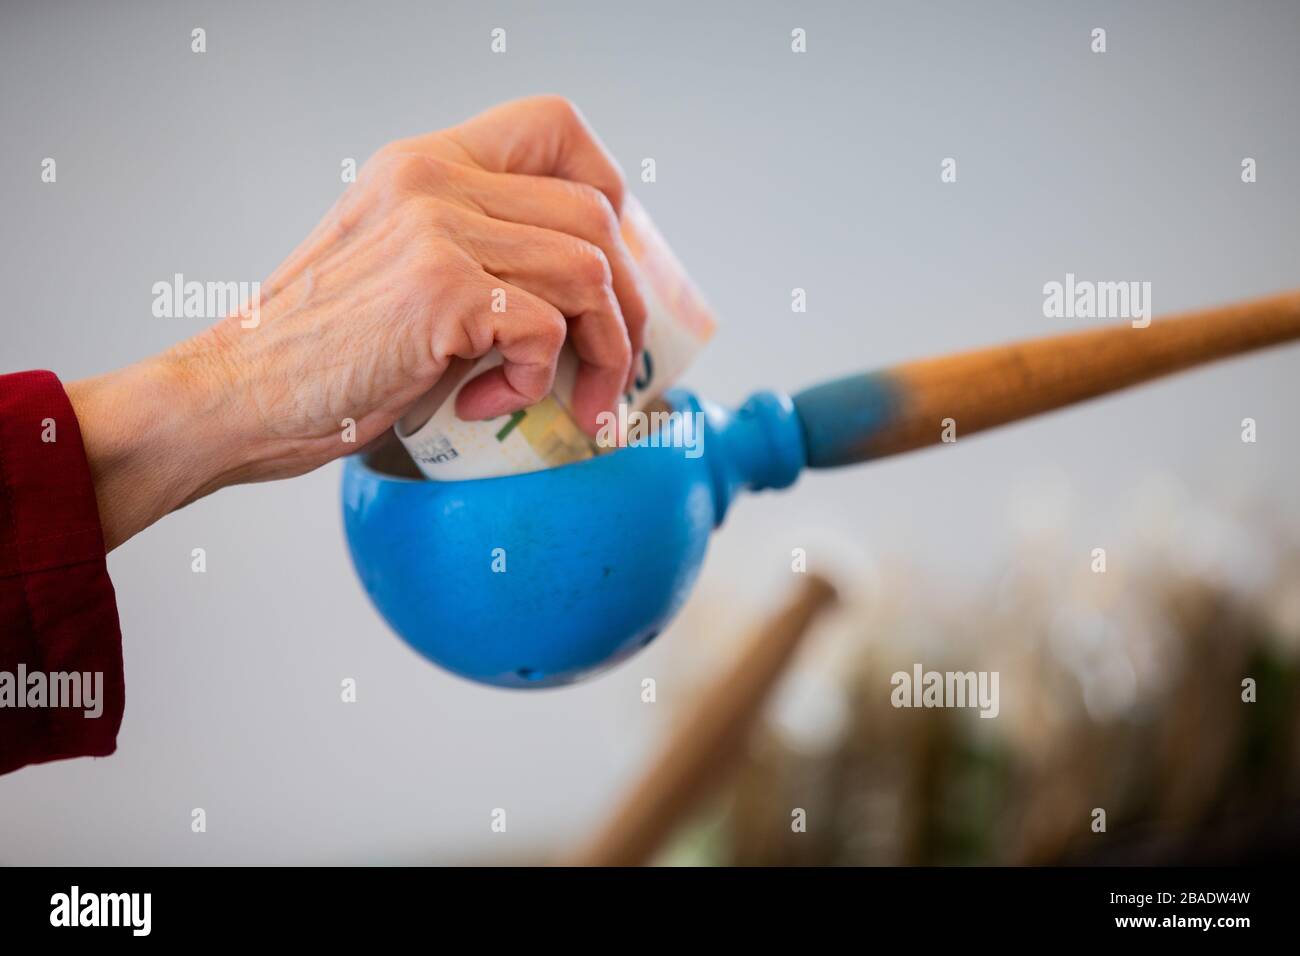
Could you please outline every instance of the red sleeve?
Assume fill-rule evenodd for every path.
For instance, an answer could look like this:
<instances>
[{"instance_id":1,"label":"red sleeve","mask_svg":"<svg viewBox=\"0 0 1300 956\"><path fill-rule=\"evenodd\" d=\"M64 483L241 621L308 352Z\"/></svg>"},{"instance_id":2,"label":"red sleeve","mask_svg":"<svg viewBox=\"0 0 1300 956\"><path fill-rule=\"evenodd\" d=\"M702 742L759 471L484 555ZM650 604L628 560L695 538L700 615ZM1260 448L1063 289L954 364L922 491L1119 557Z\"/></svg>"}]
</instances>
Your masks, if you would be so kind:
<instances>
[{"instance_id":1,"label":"red sleeve","mask_svg":"<svg viewBox=\"0 0 1300 956\"><path fill-rule=\"evenodd\" d=\"M80 756L103 756L114 752L124 704L121 636L113 587L107 573L104 544L93 485L75 413L59 380L47 370L0 375L0 774L34 763ZM97 702L75 698L73 680L95 697L95 682L100 685Z\"/></svg>"}]
</instances>

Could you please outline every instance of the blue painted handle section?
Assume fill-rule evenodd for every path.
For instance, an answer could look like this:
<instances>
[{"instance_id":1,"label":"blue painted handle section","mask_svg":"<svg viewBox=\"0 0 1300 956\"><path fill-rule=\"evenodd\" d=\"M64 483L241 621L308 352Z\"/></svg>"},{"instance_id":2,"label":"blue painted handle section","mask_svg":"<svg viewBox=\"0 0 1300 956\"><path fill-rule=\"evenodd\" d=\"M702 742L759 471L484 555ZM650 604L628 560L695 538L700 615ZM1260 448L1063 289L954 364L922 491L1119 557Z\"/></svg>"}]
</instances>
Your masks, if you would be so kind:
<instances>
[{"instance_id":1,"label":"blue painted handle section","mask_svg":"<svg viewBox=\"0 0 1300 956\"><path fill-rule=\"evenodd\" d=\"M733 500L740 491L756 491L785 488L793 484L805 465L803 431L789 396L773 391L762 391L754 394L738 409L733 411L680 390L672 390L664 397L676 410L695 415L703 413L705 425L703 446L709 466L715 506L715 526L720 526Z\"/></svg>"},{"instance_id":2,"label":"blue painted handle section","mask_svg":"<svg viewBox=\"0 0 1300 956\"><path fill-rule=\"evenodd\" d=\"M809 388L794 395L793 403L804 434L807 465L813 468L835 467L861 462L871 458L865 444L883 427L893 420L901 403L903 388L887 371L849 376Z\"/></svg>"}]
</instances>

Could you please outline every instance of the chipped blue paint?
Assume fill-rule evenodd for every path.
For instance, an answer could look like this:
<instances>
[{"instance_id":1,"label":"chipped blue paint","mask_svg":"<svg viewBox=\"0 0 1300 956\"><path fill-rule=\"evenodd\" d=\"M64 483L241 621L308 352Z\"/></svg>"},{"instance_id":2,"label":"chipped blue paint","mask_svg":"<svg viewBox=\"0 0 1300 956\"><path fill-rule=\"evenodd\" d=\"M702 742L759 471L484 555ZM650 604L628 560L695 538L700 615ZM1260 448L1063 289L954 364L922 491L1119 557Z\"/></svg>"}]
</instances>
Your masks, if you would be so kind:
<instances>
[{"instance_id":1,"label":"chipped blue paint","mask_svg":"<svg viewBox=\"0 0 1300 956\"><path fill-rule=\"evenodd\" d=\"M862 447L879 429L894 419L905 391L903 384L887 371L853 375L809 388L795 395L793 403L803 427L808 467L823 468L855 463L863 460Z\"/></svg>"}]
</instances>

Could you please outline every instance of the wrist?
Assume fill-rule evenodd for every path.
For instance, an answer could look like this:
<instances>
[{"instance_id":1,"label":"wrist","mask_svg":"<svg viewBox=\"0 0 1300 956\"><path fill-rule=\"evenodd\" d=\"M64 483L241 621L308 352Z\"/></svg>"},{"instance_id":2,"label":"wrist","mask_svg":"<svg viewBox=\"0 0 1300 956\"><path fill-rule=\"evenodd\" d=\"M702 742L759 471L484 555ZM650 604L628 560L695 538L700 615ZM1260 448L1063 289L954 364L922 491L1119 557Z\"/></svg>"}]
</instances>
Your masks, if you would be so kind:
<instances>
[{"instance_id":1,"label":"wrist","mask_svg":"<svg viewBox=\"0 0 1300 956\"><path fill-rule=\"evenodd\" d=\"M227 484L239 469L231 457L238 446L213 427L222 421L204 379L169 352L119 370L69 384L66 389L77 417L95 489L106 546L109 551L170 512Z\"/></svg>"}]
</instances>

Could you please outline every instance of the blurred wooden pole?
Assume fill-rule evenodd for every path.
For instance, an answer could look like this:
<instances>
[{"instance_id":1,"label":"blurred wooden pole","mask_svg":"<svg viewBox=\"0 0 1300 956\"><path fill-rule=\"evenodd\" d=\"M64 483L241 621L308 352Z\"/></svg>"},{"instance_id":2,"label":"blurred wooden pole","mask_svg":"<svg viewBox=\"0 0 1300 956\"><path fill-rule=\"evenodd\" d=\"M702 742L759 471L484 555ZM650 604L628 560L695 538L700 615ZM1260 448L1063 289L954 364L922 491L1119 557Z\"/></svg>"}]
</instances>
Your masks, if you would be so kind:
<instances>
[{"instance_id":1,"label":"blurred wooden pole","mask_svg":"<svg viewBox=\"0 0 1300 956\"><path fill-rule=\"evenodd\" d=\"M809 572L790 602L760 628L736 661L703 693L693 711L684 715L663 751L598 834L567 863L588 866L629 866L647 863L685 816L720 782L741 752L763 704L816 616L834 600L835 590L825 578Z\"/></svg>"}]
</instances>

